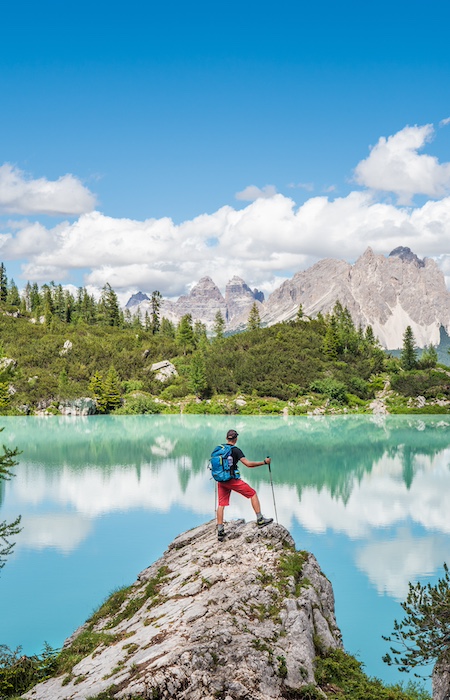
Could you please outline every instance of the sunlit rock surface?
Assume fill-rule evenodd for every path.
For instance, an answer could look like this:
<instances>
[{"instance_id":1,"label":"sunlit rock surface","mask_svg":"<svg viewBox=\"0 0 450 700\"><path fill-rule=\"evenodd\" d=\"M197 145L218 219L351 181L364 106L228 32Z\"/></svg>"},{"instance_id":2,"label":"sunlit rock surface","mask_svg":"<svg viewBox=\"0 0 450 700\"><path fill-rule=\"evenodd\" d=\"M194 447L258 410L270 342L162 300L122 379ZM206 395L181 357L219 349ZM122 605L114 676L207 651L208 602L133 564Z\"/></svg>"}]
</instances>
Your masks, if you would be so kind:
<instances>
[{"instance_id":1,"label":"sunlit rock surface","mask_svg":"<svg viewBox=\"0 0 450 700\"><path fill-rule=\"evenodd\" d=\"M265 300L261 292L253 290L239 277L234 277L227 285L224 297L209 276L201 279L188 295L180 297L176 302L163 300L160 314L177 323L183 314L190 313L194 320L201 320L211 332L218 310L222 313L228 331L244 330L251 308L256 302L262 325L269 326L279 322L295 319L300 305L305 315L314 318L319 313L325 315L331 311L337 300L349 310L356 327L371 325L376 336L384 347L391 349L402 348L405 328L411 326L417 346L439 345L441 325L450 336L450 293L446 287L444 275L433 259L420 260L409 248L400 246L394 249L387 257L368 248L353 264L338 259L323 259L308 269L297 273L279 287ZM149 302L133 303L131 298L127 305L134 314L139 307L142 318Z\"/></svg>"},{"instance_id":2,"label":"sunlit rock surface","mask_svg":"<svg viewBox=\"0 0 450 700\"><path fill-rule=\"evenodd\" d=\"M86 636L103 633L106 637L68 672L37 686L26 694L28 698L51 700L84 699L108 692L108 697L176 698L180 700L212 700L218 697L232 699L273 700L291 697L294 690L314 681L314 659L318 648L341 647L341 635L335 621L333 589L312 554L295 551L293 539L284 527L274 523L260 530L255 524L239 520L226 525L227 538L221 544L217 540L215 524L211 522L178 536L159 560L140 574L119 607L105 614L106 608L91 619L66 642L67 648Z\"/></svg>"}]
</instances>

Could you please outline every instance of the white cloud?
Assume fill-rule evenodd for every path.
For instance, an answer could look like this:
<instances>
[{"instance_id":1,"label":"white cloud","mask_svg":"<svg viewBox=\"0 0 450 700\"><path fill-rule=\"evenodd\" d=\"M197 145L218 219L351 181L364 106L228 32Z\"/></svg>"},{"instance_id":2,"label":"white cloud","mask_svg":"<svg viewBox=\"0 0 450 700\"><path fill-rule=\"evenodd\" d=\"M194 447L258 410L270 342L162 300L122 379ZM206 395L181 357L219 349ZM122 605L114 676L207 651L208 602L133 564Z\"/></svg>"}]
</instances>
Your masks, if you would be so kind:
<instances>
[{"instance_id":1,"label":"white cloud","mask_svg":"<svg viewBox=\"0 0 450 700\"><path fill-rule=\"evenodd\" d=\"M277 192L276 187L272 185L267 185L262 188L260 188L254 185L250 185L240 192L236 192L235 196L237 200L247 201L251 202L261 198L269 198L274 196Z\"/></svg>"},{"instance_id":2,"label":"white cloud","mask_svg":"<svg viewBox=\"0 0 450 700\"><path fill-rule=\"evenodd\" d=\"M268 185L262 189L252 186L237 195L254 200L241 209L225 206L210 214L203 214L177 225L168 217L141 221L109 217L97 211L82 213L75 222L64 221L53 228L29 221L13 222L0 230L0 251L2 260L23 260L22 279L40 282L67 279L71 270L83 270L85 284L100 288L108 281L120 296L139 289L148 293L157 288L166 297L174 298L184 293L203 276L210 275L222 290L234 274L269 294L285 278L327 256L354 262L369 245L378 253L388 254L399 245L409 246L418 256L437 257L439 265L450 277L450 196L415 207L401 207L377 200L373 189L389 188L405 199L428 187L433 196L450 185L450 164L440 165L436 159L416 153L433 134L432 126L408 127L387 139L381 139L368 158L357 166L359 181L372 189L351 192L343 198L328 194L309 198L300 206Z\"/></svg>"},{"instance_id":3,"label":"white cloud","mask_svg":"<svg viewBox=\"0 0 450 700\"><path fill-rule=\"evenodd\" d=\"M435 198L443 197L450 192L450 163L439 164L437 157L417 153L433 137L434 131L432 124L421 126L408 126L388 138L381 137L378 142L371 150L369 156L358 164L355 170L355 181L363 186L380 191L391 192L397 195L399 204L410 204L414 195L420 194Z\"/></svg>"},{"instance_id":4,"label":"white cloud","mask_svg":"<svg viewBox=\"0 0 450 700\"><path fill-rule=\"evenodd\" d=\"M450 117L443 119L439 122L439 126L442 127L447 125L450 124Z\"/></svg>"},{"instance_id":5,"label":"white cloud","mask_svg":"<svg viewBox=\"0 0 450 700\"><path fill-rule=\"evenodd\" d=\"M10 214L16 214L79 215L95 208L96 201L95 196L76 178L72 174L67 174L54 181L50 181L45 178L34 179L28 178L22 171L7 162L0 167L0 212Z\"/></svg>"},{"instance_id":6,"label":"white cloud","mask_svg":"<svg viewBox=\"0 0 450 700\"><path fill-rule=\"evenodd\" d=\"M380 594L387 594L400 601L406 598L409 582L434 573L448 557L448 543L447 539L436 534L428 535L424 537L414 537L408 529L402 529L393 540L381 542L372 542L362 547L356 555L356 562L359 569L365 572Z\"/></svg>"},{"instance_id":7,"label":"white cloud","mask_svg":"<svg viewBox=\"0 0 450 700\"><path fill-rule=\"evenodd\" d=\"M325 196L311 198L298 208L291 198L278 194L268 199L259 199L240 210L227 206L211 214L205 214L177 225L169 218L144 220L116 219L97 212L82 215L73 223L66 222L48 230L41 224L26 224L22 229L0 234L1 259L25 259L22 276L25 280L40 281L64 279L71 269L87 269L85 283L101 288L107 280L116 291L140 288L143 292L159 289L164 296L173 297L184 293L191 283L209 274L222 290L235 273L251 285L269 291L281 276L304 269L321 258L332 257L353 261L370 245L379 253L387 254L398 245L407 245L419 256L440 256L438 261L443 267L450 252L450 197L410 210L377 201L365 190L332 200ZM216 241L214 248L208 244L212 236Z\"/></svg>"}]
</instances>

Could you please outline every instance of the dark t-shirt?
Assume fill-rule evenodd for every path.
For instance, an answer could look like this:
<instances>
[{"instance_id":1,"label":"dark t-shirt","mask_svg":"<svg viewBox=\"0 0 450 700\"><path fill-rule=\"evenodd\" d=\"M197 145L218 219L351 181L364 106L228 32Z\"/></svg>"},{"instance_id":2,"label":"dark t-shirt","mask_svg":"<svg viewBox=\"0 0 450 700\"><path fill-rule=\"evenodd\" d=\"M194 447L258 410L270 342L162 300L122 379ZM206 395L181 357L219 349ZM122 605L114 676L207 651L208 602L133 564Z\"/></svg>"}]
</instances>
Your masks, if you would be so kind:
<instances>
[{"instance_id":1,"label":"dark t-shirt","mask_svg":"<svg viewBox=\"0 0 450 700\"><path fill-rule=\"evenodd\" d=\"M233 446L231 452L231 453L233 460L233 470L235 477L236 478L240 478L238 463L241 458L245 456L242 450L238 447L237 446Z\"/></svg>"}]
</instances>

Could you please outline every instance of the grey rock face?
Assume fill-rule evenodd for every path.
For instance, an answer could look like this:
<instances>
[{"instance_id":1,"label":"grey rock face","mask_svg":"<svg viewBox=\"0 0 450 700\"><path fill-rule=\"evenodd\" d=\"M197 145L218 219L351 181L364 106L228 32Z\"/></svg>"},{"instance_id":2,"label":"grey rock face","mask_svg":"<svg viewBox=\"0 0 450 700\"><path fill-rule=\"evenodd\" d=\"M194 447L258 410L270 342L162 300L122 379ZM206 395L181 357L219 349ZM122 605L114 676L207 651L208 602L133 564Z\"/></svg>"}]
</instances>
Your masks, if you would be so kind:
<instances>
[{"instance_id":1,"label":"grey rock face","mask_svg":"<svg viewBox=\"0 0 450 700\"><path fill-rule=\"evenodd\" d=\"M140 574L120 609L113 614L84 625L68 641L68 645L92 626L91 631L111 635L111 644L102 643L75 666L69 676L52 679L36 686L25 696L37 700L80 700L109 690L111 697L124 698L133 696L175 698L179 700L212 700L218 697L236 699L279 700L308 683L314 683L314 660L317 643L326 648L342 647L341 636L335 620L333 591L330 583L321 571L313 554L295 552L293 540L285 527L273 524L261 530L255 525L241 520L226 524L227 537L223 543L218 542L214 523L208 523L185 533L175 539L161 559ZM286 576L280 568L280 561L287 557L304 564L299 575Z\"/></svg>"},{"instance_id":2,"label":"grey rock face","mask_svg":"<svg viewBox=\"0 0 450 700\"><path fill-rule=\"evenodd\" d=\"M241 324L246 324L251 307L257 301L260 305L264 298L264 295L256 289L253 292L248 285L239 276L235 276L227 283L225 294L225 299L227 310L227 320L229 324L235 327Z\"/></svg>"},{"instance_id":3,"label":"grey rock face","mask_svg":"<svg viewBox=\"0 0 450 700\"><path fill-rule=\"evenodd\" d=\"M179 375L175 367L171 362L166 360L156 363L154 363L149 370L156 373L154 378L161 382L164 382L173 377Z\"/></svg>"},{"instance_id":4,"label":"grey rock face","mask_svg":"<svg viewBox=\"0 0 450 700\"><path fill-rule=\"evenodd\" d=\"M71 416L85 416L97 414L97 409L95 401L87 397L61 402L58 409L62 415Z\"/></svg>"},{"instance_id":5,"label":"grey rock face","mask_svg":"<svg viewBox=\"0 0 450 700\"><path fill-rule=\"evenodd\" d=\"M262 325L269 326L278 322L294 319L301 303L304 314L314 319L318 313L329 314L337 300L348 309L356 326L371 326L382 345L389 349L402 348L404 331L409 324L412 328L417 346L439 345L441 325L450 335L450 293L446 288L444 275L432 259L421 260L409 248L400 246L394 249L388 257L377 255L369 247L353 265L342 260L324 259L286 281L265 300L257 290L252 290L240 277L234 277L227 285L224 298L210 277L203 278L188 295L180 297L177 302L163 300L160 313L176 323L185 313L190 313L194 320L202 320L211 331L217 311L221 312L229 331L241 330L246 327L251 306L256 302ZM143 301L138 308L144 317L147 302Z\"/></svg>"},{"instance_id":6,"label":"grey rock face","mask_svg":"<svg viewBox=\"0 0 450 700\"><path fill-rule=\"evenodd\" d=\"M420 347L430 343L439 344L440 336L439 330L441 325L450 332L450 293L446 288L444 276L432 259L422 261L407 248L398 248L388 257L376 255L369 247L362 256L352 265L343 261L329 259L323 260L307 270L296 274L292 280L287 281L267 299L264 305L260 320L267 325L280 321L294 318L300 303L305 314L314 318L319 312L323 314L330 313L337 299L349 310L356 326L372 326L375 334L383 345L390 349L402 347L404 330L410 324L417 343Z\"/></svg>"},{"instance_id":7,"label":"grey rock face","mask_svg":"<svg viewBox=\"0 0 450 700\"><path fill-rule=\"evenodd\" d=\"M133 307L136 307L144 302L148 301L149 303L150 299L147 294L144 293L140 291L131 296L126 305L125 308L133 309Z\"/></svg>"}]
</instances>

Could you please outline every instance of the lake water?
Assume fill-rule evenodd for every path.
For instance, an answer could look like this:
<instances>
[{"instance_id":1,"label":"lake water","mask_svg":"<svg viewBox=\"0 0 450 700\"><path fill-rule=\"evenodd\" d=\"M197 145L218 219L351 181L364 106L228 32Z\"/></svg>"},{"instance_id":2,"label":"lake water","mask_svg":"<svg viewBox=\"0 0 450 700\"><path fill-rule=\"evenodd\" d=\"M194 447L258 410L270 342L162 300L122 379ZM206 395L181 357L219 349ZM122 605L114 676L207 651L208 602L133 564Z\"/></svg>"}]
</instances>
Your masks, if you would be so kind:
<instances>
[{"instance_id":1,"label":"lake water","mask_svg":"<svg viewBox=\"0 0 450 700\"><path fill-rule=\"evenodd\" d=\"M26 654L40 652L45 640L57 648L115 588L134 582L138 573L159 557L177 534L213 518L215 503L214 485L205 466L212 448L223 440L228 427L240 432L239 445L249 459L258 461L271 454L274 492L279 522L291 531L298 548L313 551L335 590L337 622L343 633L344 647L363 661L367 672L388 682L406 681L406 677L380 660L389 647L381 638L393 630L393 620L403 618L400 602L406 597L409 581L434 582L443 573L442 562L450 562L450 518L447 511L450 488L450 420L442 416L337 417L307 417L101 416L84 418L0 418L2 443L22 450L14 479L0 485L0 520L10 521L22 513L22 528L13 553L0 573L0 645L21 646ZM243 467L243 477L257 488L265 515L275 516L268 467L249 470ZM234 493L227 518L253 518L250 504Z\"/></svg>"}]
</instances>

